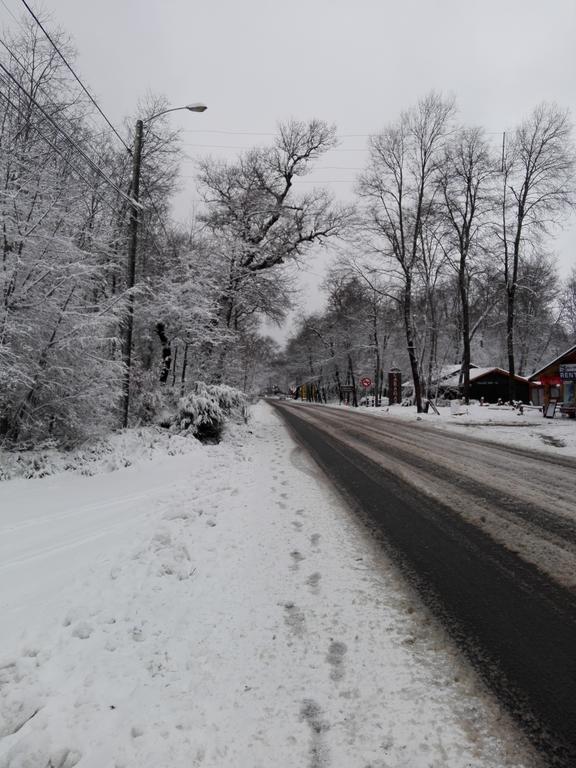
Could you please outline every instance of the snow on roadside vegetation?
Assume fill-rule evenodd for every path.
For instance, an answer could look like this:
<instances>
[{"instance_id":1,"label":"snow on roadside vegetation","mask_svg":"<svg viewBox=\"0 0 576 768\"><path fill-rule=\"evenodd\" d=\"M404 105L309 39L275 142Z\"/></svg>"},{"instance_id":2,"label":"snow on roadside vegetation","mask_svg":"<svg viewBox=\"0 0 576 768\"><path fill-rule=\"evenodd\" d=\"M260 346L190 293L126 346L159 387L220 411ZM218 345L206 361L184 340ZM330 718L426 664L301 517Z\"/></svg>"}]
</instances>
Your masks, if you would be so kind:
<instances>
[{"instance_id":1,"label":"snow on roadside vegetation","mask_svg":"<svg viewBox=\"0 0 576 768\"><path fill-rule=\"evenodd\" d=\"M52 443L26 450L8 450L0 448L0 481L18 477L29 479L40 478L64 471L90 476L118 470L158 456L184 454L199 447L195 438L217 440L228 421L242 419L245 403L244 395L240 391L225 385L208 385L203 382L196 382L185 396L178 399L156 404L158 413L152 412L159 421L164 422L162 426L145 426L138 429L124 430L97 440L87 441L81 446L68 451L61 451L56 444Z\"/></svg>"},{"instance_id":2,"label":"snow on roadside vegetation","mask_svg":"<svg viewBox=\"0 0 576 768\"><path fill-rule=\"evenodd\" d=\"M62 451L52 444L48 444L44 447L21 451L0 449L0 481L16 478L41 478L60 473L65 471L87 476L97 475L118 470L158 456L184 454L201 447L198 441L177 435L159 427L143 427L136 429L125 430L93 442L87 443L69 451Z\"/></svg>"},{"instance_id":3,"label":"snow on roadside vegetation","mask_svg":"<svg viewBox=\"0 0 576 768\"><path fill-rule=\"evenodd\" d=\"M450 407L440 407L438 415L431 411L427 414L417 414L415 406L404 406L396 405L377 408L361 406L355 409L342 405L331 404L327 407L342 408L378 418L390 418L421 422L429 426L447 430L453 430L476 438L559 455L576 457L576 420L558 415L553 419L545 419L538 408L525 408L523 414L508 406L496 406L462 405L458 414L454 414Z\"/></svg>"},{"instance_id":4,"label":"snow on roadside vegetation","mask_svg":"<svg viewBox=\"0 0 576 768\"><path fill-rule=\"evenodd\" d=\"M527 768L536 764L530 750L449 643L443 633L352 514L326 484L315 465L295 446L279 419L266 404L255 407L252 425L231 427L221 444L204 446L185 455L160 457L102 478L73 477L10 481L0 485L0 541L9 542L0 570L0 612L11 631L0 635L0 768L195 768L325 767L336 768ZM48 573L63 566L59 587L39 607L37 598ZM107 515L101 532L92 520L113 503L114 527L111 537ZM47 527L55 540L65 539L64 549L47 540ZM21 549L10 560L10 541ZM67 541L71 519L78 527Z\"/></svg>"}]
</instances>

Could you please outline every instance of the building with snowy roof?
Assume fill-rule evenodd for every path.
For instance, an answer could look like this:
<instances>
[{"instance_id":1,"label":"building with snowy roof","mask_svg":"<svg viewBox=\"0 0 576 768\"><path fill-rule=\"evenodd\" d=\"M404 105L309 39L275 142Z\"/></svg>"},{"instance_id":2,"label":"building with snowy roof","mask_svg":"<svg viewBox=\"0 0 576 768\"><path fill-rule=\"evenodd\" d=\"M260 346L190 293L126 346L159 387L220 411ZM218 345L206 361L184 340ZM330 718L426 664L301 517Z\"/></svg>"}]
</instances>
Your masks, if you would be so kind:
<instances>
[{"instance_id":1,"label":"building with snowy roof","mask_svg":"<svg viewBox=\"0 0 576 768\"><path fill-rule=\"evenodd\" d=\"M508 401L510 374L504 369L492 366L488 367L481 367L471 364L469 370L470 385L469 398L477 400L483 399L488 403L495 403L499 400ZM440 367L436 378L429 384L429 391L436 393L438 397L449 399L461 398L463 386L461 371L461 364ZM514 375L514 399L529 402L529 383L527 378ZM412 381L408 381L403 384L403 395L408 398L412 396L413 386Z\"/></svg>"},{"instance_id":2,"label":"building with snowy roof","mask_svg":"<svg viewBox=\"0 0 576 768\"><path fill-rule=\"evenodd\" d=\"M569 416L576 417L576 343L528 377L531 388L531 398L534 403L540 405L547 404L552 400L556 400L560 405L561 412Z\"/></svg>"}]
</instances>

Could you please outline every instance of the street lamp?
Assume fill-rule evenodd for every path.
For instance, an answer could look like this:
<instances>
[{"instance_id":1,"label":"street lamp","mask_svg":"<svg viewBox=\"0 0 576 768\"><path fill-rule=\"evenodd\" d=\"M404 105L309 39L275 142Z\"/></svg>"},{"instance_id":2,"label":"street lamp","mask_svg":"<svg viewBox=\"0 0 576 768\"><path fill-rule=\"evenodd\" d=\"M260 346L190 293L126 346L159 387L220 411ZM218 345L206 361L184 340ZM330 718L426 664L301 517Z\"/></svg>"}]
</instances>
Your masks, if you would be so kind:
<instances>
[{"instance_id":1,"label":"street lamp","mask_svg":"<svg viewBox=\"0 0 576 768\"><path fill-rule=\"evenodd\" d=\"M135 276L138 230L138 212L141 207L139 200L139 194L143 129L144 124L173 111L186 110L194 112L206 112L207 106L201 103L192 103L181 107L167 109L151 116L145 120L140 119L136 121L133 155L132 205L130 215L130 232L127 271L128 309L123 354L124 367L122 421L124 427L128 426L130 395L130 384L134 311L134 298L131 292L135 284Z\"/></svg>"}]
</instances>

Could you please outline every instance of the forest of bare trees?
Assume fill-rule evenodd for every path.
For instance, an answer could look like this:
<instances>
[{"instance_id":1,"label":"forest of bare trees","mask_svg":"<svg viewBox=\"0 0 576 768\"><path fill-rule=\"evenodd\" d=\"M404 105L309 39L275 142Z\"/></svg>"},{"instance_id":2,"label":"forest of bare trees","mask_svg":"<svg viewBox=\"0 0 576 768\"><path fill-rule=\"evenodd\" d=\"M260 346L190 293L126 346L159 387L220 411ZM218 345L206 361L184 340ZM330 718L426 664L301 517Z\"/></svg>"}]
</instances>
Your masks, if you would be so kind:
<instances>
[{"instance_id":1,"label":"forest of bare trees","mask_svg":"<svg viewBox=\"0 0 576 768\"><path fill-rule=\"evenodd\" d=\"M329 297L326 312L305 318L290 341L284 362L288 381L314 383L315 398L337 397L344 379L350 385L361 375L368 375L381 392L384 372L398 366L412 383L413 398L420 412L423 398L432 398L439 373L448 366L461 365L462 395L468 400L470 364L499 367L519 375L529 374L543 361L576 341L573 317L575 271L565 282L559 278L554 255L554 236L567 220L574 205L575 150L570 116L555 105L539 104L498 147L490 143L481 128L459 125L453 102L431 93L369 140L370 162L358 181L358 216L354 234L339 255L326 282Z\"/></svg>"},{"instance_id":2,"label":"forest of bare trees","mask_svg":"<svg viewBox=\"0 0 576 768\"><path fill-rule=\"evenodd\" d=\"M557 275L552 238L573 205L574 145L569 116L555 105L540 105L506 137L502 149L489 142L481 128L459 125L455 104L431 93L369 139L369 162L357 182L357 200L343 206L321 187L301 194L294 183L337 143L336 128L318 120L281 123L274 143L244 152L234 161L201 160L198 165L198 184L204 203L193 228L170 221L171 196L178 187L180 140L162 117L147 127L146 118L167 108L162 99L150 97L137 110L144 122L138 247L133 288L126 272L132 185L132 120L127 120L122 143L109 132L51 44L30 24L6 41L0 55L0 213L2 262L0 272L0 438L9 445L41 440L74 441L120 427L126 317L134 306L129 403L129 423L145 423L197 381L226 383L252 393L272 378L284 387L309 380L329 397L364 373L373 377L378 396L385 372L395 365L411 376L418 409L443 364L462 364L464 395L468 395L468 363L500 365L523 375L545 356L573 342L576 334L576 271L563 283ZM289 264L309 259L316 245L328 246L333 257L326 279L326 310L302 318L284 350L260 332L263 317L281 323L294 302ZM69 41L59 33L57 45L73 61Z\"/></svg>"}]
</instances>

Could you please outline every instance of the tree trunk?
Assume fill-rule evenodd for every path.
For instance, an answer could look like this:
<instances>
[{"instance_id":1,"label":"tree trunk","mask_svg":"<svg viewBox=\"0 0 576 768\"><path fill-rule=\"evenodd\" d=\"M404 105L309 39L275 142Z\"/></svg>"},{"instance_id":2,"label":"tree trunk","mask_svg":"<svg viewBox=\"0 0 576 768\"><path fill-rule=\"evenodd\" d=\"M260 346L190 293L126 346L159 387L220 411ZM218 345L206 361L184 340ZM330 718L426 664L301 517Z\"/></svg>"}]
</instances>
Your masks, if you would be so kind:
<instances>
[{"instance_id":1,"label":"tree trunk","mask_svg":"<svg viewBox=\"0 0 576 768\"><path fill-rule=\"evenodd\" d=\"M177 367L178 350L178 346L176 346L174 352L172 367L172 387L174 387L175 386Z\"/></svg>"},{"instance_id":2,"label":"tree trunk","mask_svg":"<svg viewBox=\"0 0 576 768\"><path fill-rule=\"evenodd\" d=\"M375 365L374 374L374 406L377 407L380 405L379 398L379 378L381 365L379 344L376 312L374 312L373 319L373 337L375 353L374 367Z\"/></svg>"},{"instance_id":3,"label":"tree trunk","mask_svg":"<svg viewBox=\"0 0 576 768\"><path fill-rule=\"evenodd\" d=\"M438 332L436 322L435 311L432 311L432 325L430 335L430 346L428 358L426 389L426 397L430 400L432 389L432 385L435 371L437 375L437 359L438 337Z\"/></svg>"},{"instance_id":4,"label":"tree trunk","mask_svg":"<svg viewBox=\"0 0 576 768\"><path fill-rule=\"evenodd\" d=\"M349 352L348 357L348 375L350 383L353 387L353 407L358 407L358 403L354 370L351 354Z\"/></svg>"},{"instance_id":5,"label":"tree trunk","mask_svg":"<svg viewBox=\"0 0 576 768\"><path fill-rule=\"evenodd\" d=\"M513 284L507 291L507 332L506 337L508 361L509 381L509 401L515 400L515 383L514 379L515 371L514 332L515 308L515 285Z\"/></svg>"},{"instance_id":6,"label":"tree trunk","mask_svg":"<svg viewBox=\"0 0 576 768\"><path fill-rule=\"evenodd\" d=\"M338 389L338 390L340 405L343 401L343 397L341 381L338 367L336 365L335 369L335 373L334 374Z\"/></svg>"},{"instance_id":7,"label":"tree trunk","mask_svg":"<svg viewBox=\"0 0 576 768\"><path fill-rule=\"evenodd\" d=\"M186 378L187 367L188 353L189 343L185 342L184 346L184 350L182 366L181 372L180 387L180 395L182 396L184 395Z\"/></svg>"},{"instance_id":8,"label":"tree trunk","mask_svg":"<svg viewBox=\"0 0 576 768\"><path fill-rule=\"evenodd\" d=\"M162 361L160 371L160 376L159 380L162 385L166 384L170 373L172 362L172 352L169 340L166 334L164 323L158 322L156 325L156 331L162 345L161 354Z\"/></svg>"},{"instance_id":9,"label":"tree trunk","mask_svg":"<svg viewBox=\"0 0 576 768\"><path fill-rule=\"evenodd\" d=\"M407 348L411 369L414 387L414 395L418 414L422 412L422 403L421 386L418 362L416 354L412 324L411 289L411 280L407 277L404 294L403 309Z\"/></svg>"},{"instance_id":10,"label":"tree trunk","mask_svg":"<svg viewBox=\"0 0 576 768\"><path fill-rule=\"evenodd\" d=\"M380 377L381 367L380 352L378 344L376 346L376 350L374 386L374 406L379 408L380 404Z\"/></svg>"},{"instance_id":11,"label":"tree trunk","mask_svg":"<svg viewBox=\"0 0 576 768\"><path fill-rule=\"evenodd\" d=\"M470 365L471 361L470 340L470 324L469 313L468 294L465 270L462 264L459 273L459 287L461 306L462 340L463 348L461 368L462 389L463 397L465 404L469 404L470 384Z\"/></svg>"}]
</instances>

